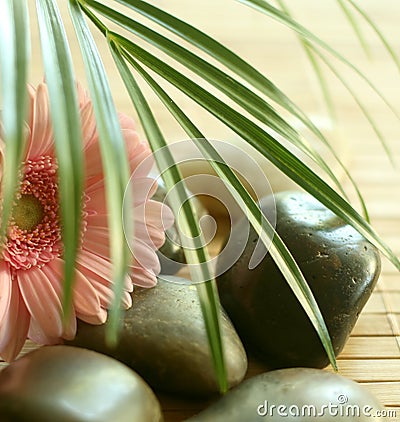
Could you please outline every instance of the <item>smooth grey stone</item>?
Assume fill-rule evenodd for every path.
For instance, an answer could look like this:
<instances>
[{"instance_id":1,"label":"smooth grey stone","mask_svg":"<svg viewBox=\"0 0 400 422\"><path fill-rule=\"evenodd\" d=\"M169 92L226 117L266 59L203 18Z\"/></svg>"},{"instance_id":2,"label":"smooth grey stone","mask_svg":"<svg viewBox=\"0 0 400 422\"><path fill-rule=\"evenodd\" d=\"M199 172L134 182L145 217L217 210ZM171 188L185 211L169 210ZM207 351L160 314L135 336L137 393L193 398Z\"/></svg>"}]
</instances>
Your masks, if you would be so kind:
<instances>
[{"instance_id":1,"label":"smooth grey stone","mask_svg":"<svg viewBox=\"0 0 400 422\"><path fill-rule=\"evenodd\" d=\"M133 371L121 363L104 355L88 350L66 346L46 346L32 352L15 361L0 372L0 418L2 422L148 422L158 422L163 420L159 403L152 391L144 381Z\"/></svg>"},{"instance_id":2,"label":"smooth grey stone","mask_svg":"<svg viewBox=\"0 0 400 422\"><path fill-rule=\"evenodd\" d=\"M276 220L276 229L299 265L315 297L327 325L336 356L341 352L355 324L360 313L371 294L377 281L381 266L378 251L365 238L310 195L300 192L282 192L272 196L268 196L261 201L261 208L270 221ZM235 326L247 349L252 351L270 368L301 366L322 368L330 363L314 328L269 253L265 255L258 267L249 270L249 261L259 237L252 228L248 237L246 248L237 262L217 279L221 302ZM246 223L243 219L232 229L233 245L242 240ZM220 259L218 266L227 264Z\"/></svg>"},{"instance_id":3,"label":"smooth grey stone","mask_svg":"<svg viewBox=\"0 0 400 422\"><path fill-rule=\"evenodd\" d=\"M367 389L356 383L339 375L316 369L308 368L288 368L265 373L247 380L229 392L221 399L197 415L187 420L187 422L252 422L268 420L273 421L288 421L307 422L320 420L326 422L345 422L356 421L361 422L382 421L383 419L378 416L383 409L380 403Z\"/></svg>"},{"instance_id":4,"label":"smooth grey stone","mask_svg":"<svg viewBox=\"0 0 400 422\"><path fill-rule=\"evenodd\" d=\"M188 280L172 276L163 276L164 280L159 279L157 286L151 289L135 289L132 296L133 300L132 308L124 312L119 342L115 349L107 346L105 340L105 326L94 326L79 321L77 336L70 344L95 350L110 355L125 363L136 371L156 390L188 396L205 396L216 394L218 390L202 313L196 289ZM228 381L230 388L241 382L247 370L247 360L245 351L237 334L226 314L222 311L221 328L224 345Z\"/></svg>"}]
</instances>

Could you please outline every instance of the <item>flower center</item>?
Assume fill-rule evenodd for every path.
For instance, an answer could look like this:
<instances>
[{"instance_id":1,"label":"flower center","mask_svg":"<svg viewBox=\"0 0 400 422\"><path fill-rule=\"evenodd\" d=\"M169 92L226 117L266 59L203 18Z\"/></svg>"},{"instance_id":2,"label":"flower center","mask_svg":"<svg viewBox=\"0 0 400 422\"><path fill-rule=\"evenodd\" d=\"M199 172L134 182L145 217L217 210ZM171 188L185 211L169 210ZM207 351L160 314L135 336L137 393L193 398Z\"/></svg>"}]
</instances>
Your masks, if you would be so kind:
<instances>
[{"instance_id":1,"label":"flower center","mask_svg":"<svg viewBox=\"0 0 400 422\"><path fill-rule=\"evenodd\" d=\"M21 183L20 191L17 196L16 201L9 227L5 246L3 250L3 259L7 261L14 270L28 270L34 267L41 267L55 258L60 256L62 252L61 235L59 216L59 205L57 171L58 167L55 159L49 156L42 156L35 159L24 161L23 166L23 179Z\"/></svg>"},{"instance_id":2,"label":"flower center","mask_svg":"<svg viewBox=\"0 0 400 422\"><path fill-rule=\"evenodd\" d=\"M23 230L31 231L43 220L44 210L42 205L38 198L37 198L32 194L22 194L17 203L14 209L13 214L13 219L16 226Z\"/></svg>"}]
</instances>

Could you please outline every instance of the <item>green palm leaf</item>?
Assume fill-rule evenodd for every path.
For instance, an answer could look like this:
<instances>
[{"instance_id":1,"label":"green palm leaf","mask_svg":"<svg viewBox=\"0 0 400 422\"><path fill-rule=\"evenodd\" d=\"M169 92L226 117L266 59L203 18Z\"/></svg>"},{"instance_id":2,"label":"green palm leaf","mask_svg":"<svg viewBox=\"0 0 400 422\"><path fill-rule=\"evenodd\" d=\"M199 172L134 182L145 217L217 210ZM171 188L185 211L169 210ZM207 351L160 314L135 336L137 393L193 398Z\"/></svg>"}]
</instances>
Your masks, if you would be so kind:
<instances>
[{"instance_id":1,"label":"green palm leaf","mask_svg":"<svg viewBox=\"0 0 400 422\"><path fill-rule=\"evenodd\" d=\"M376 87L371 80L352 63L330 46L306 28L298 23L285 13L274 7L266 0L236 0L239 2L247 5L261 12L283 24L297 33L302 37L311 43L317 45L328 52L334 57L347 66L361 78L384 103L395 116L400 119L400 115L390 102L386 98Z\"/></svg>"},{"instance_id":2,"label":"green palm leaf","mask_svg":"<svg viewBox=\"0 0 400 422\"><path fill-rule=\"evenodd\" d=\"M399 58L379 28L369 15L353 0L347 0L348 4L349 2L353 8L357 11L373 30L379 38L399 70L400 70L400 62Z\"/></svg>"},{"instance_id":3,"label":"green palm leaf","mask_svg":"<svg viewBox=\"0 0 400 422\"><path fill-rule=\"evenodd\" d=\"M236 54L220 43L208 35L189 24L142 0L114 0L117 2L132 9L175 34L212 57L249 83L255 88L285 109L297 118L321 140L325 139L323 135L302 110L301 110L270 80ZM91 5L93 0L87 0L91 2Z\"/></svg>"},{"instance_id":4,"label":"green palm leaf","mask_svg":"<svg viewBox=\"0 0 400 422\"><path fill-rule=\"evenodd\" d=\"M83 158L81 124L70 50L60 15L55 0L37 0L37 7L42 49L47 84L49 91L52 123L54 134L58 165L60 192L62 233L64 248L64 292L63 303L64 321L68 320L71 305L75 263L77 251L81 237L81 226L83 183Z\"/></svg>"},{"instance_id":5,"label":"green palm leaf","mask_svg":"<svg viewBox=\"0 0 400 422\"><path fill-rule=\"evenodd\" d=\"M111 39L110 44L114 58L132 101L136 109L154 153L155 159L165 182L167 189L170 190L169 201L176 217L181 216L179 211L182 207L182 217L178 221L179 230L183 233L183 237L188 242L185 248L185 258L190 265L192 280L196 284L212 354L215 369L221 393L228 390L219 321L220 309L218 295L215 283L207 264L209 260L207 249L203 247L203 241L193 207L185 189L181 182L182 178L172 156L162 133L140 89L125 63L117 46Z\"/></svg>"},{"instance_id":6,"label":"green palm leaf","mask_svg":"<svg viewBox=\"0 0 400 422\"><path fill-rule=\"evenodd\" d=\"M331 169L325 162L319 153L316 151L281 117L277 113L267 102L242 84L203 59L165 37L126 16L111 9L93 0L86 0L87 4L91 6L106 17L118 24L132 33L139 36L166 53L171 57L183 64L188 68L193 71L233 100L261 122L265 124L296 146L323 169L341 191L344 196L345 194L340 183ZM344 167L337 155L333 154L342 167ZM324 143L332 150L328 142L323 138Z\"/></svg>"},{"instance_id":7,"label":"green palm leaf","mask_svg":"<svg viewBox=\"0 0 400 422\"><path fill-rule=\"evenodd\" d=\"M381 250L396 267L400 270L400 262L391 250L379 237L368 223L353 209L349 203L338 194L307 166L271 136L252 121L230 107L198 85L137 45L117 34L110 33L114 41L124 47L129 53L182 91L237 133L295 182L306 190L345 221L351 225Z\"/></svg>"},{"instance_id":8,"label":"green palm leaf","mask_svg":"<svg viewBox=\"0 0 400 422\"><path fill-rule=\"evenodd\" d=\"M124 141L104 68L95 43L82 13L79 2L75 0L69 0L70 12L81 49L83 57L96 119L105 178L107 207L109 213L108 222L110 229L110 252L113 265L114 297L109 318L109 340L114 343L119 319L121 298L123 291L124 282L130 255L129 249L125 239L124 227L121 214L123 208L124 194L129 181L129 169ZM130 232L134 229L125 227Z\"/></svg>"},{"instance_id":9,"label":"green palm leaf","mask_svg":"<svg viewBox=\"0 0 400 422\"><path fill-rule=\"evenodd\" d=\"M190 52L188 57L185 49L152 31L135 21L93 0L86 0L87 3L105 16L166 52L173 58L178 60L190 69L216 86L224 93L232 98L247 111L262 122L266 122L271 127L299 148L323 169L338 187L343 196L347 196L332 170L325 162L318 152L314 150L285 122L281 118L274 122L274 109L271 115L268 111L270 106L248 89L225 73L223 73L207 62L199 58ZM317 137L329 150L344 172L355 189L364 214L368 220L368 212L363 198L350 173L328 141L315 125L270 81L228 49L197 29L178 19L142 1L130 0L116 0L119 2L148 17L207 53L232 70L282 107L289 111L314 133ZM215 73L220 76L216 81ZM214 75L209 75L210 69ZM183 51L183 57L179 53ZM226 86L221 88L221 84Z\"/></svg>"},{"instance_id":10,"label":"green palm leaf","mask_svg":"<svg viewBox=\"0 0 400 422\"><path fill-rule=\"evenodd\" d=\"M365 38L352 11L344 0L337 0L338 3L343 12L353 29L359 41L361 46L365 52L367 56L368 57L372 56L371 55L370 49L368 43Z\"/></svg>"},{"instance_id":11,"label":"green palm leaf","mask_svg":"<svg viewBox=\"0 0 400 422\"><path fill-rule=\"evenodd\" d=\"M24 132L24 124L27 111L27 90L26 86L27 76L27 69L30 53L28 36L29 32L27 1L22 1L5 0L2 11L5 15L0 26L0 41L1 91L5 106L1 113L2 132L0 136L4 138L6 146L6 154L3 171L2 186L2 209L0 233L0 238L3 239L6 232L20 178L19 171L25 150L26 138Z\"/></svg>"},{"instance_id":12,"label":"green palm leaf","mask_svg":"<svg viewBox=\"0 0 400 422\"><path fill-rule=\"evenodd\" d=\"M316 329L333 367L337 370L335 356L328 331L312 292L288 249L273 228L249 193L229 166L225 164L223 159L211 144L164 90L155 81L130 55L125 52L125 56L131 65L136 69L162 101L163 103L207 159L218 175L225 183L232 195L236 200L258 234L279 268Z\"/></svg>"}]
</instances>

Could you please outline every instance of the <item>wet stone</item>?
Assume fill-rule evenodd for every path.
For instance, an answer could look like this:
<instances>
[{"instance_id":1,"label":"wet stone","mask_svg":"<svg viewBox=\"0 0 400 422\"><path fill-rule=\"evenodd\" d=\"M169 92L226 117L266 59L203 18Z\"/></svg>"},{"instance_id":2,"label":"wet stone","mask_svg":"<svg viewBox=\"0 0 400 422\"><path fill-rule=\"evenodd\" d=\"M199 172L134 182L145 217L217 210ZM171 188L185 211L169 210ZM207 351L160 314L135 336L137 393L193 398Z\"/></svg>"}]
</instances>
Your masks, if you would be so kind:
<instances>
[{"instance_id":1,"label":"wet stone","mask_svg":"<svg viewBox=\"0 0 400 422\"><path fill-rule=\"evenodd\" d=\"M261 208L270 221L276 220L276 229L299 265L315 297L327 325L336 355L341 352L355 324L360 313L372 292L380 272L380 259L377 250L365 238L310 195L300 192L283 192L264 198L261 202ZM246 347L271 368L301 366L322 368L326 366L329 362L318 336L311 323L268 252L259 265L250 271L249 263L258 239L257 234L251 229L245 249L239 260L217 280L222 305L229 315ZM232 229L233 244L244 237L245 223L243 219ZM217 265L222 268L227 264L221 260Z\"/></svg>"},{"instance_id":2,"label":"wet stone","mask_svg":"<svg viewBox=\"0 0 400 422\"><path fill-rule=\"evenodd\" d=\"M163 280L159 279L157 286L151 289L135 289L132 296L134 305L124 313L119 342L115 349L108 347L105 342L105 326L94 326L79 321L77 336L70 344L95 350L112 356L128 365L136 371L156 390L187 396L208 396L218 392L207 336L196 288L188 280L172 276L163 276ZM232 324L223 311L221 321L222 334L224 345L228 382L231 387L237 385L243 378L247 369L247 357L241 342Z\"/></svg>"},{"instance_id":3,"label":"wet stone","mask_svg":"<svg viewBox=\"0 0 400 422\"><path fill-rule=\"evenodd\" d=\"M159 422L163 420L160 406L157 399L151 389L134 371L116 360L92 351L68 346L47 346L36 350L15 361L0 372L0 418L2 422L125 422L140 421Z\"/></svg>"}]
</instances>

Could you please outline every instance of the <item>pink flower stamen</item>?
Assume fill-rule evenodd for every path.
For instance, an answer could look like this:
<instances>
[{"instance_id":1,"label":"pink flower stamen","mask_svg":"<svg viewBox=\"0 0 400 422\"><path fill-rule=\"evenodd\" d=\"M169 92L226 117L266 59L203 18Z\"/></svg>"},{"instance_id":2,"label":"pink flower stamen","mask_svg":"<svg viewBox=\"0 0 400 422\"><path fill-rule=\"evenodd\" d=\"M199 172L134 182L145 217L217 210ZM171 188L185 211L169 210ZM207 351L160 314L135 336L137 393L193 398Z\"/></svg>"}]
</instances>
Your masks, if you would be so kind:
<instances>
[{"instance_id":1,"label":"pink flower stamen","mask_svg":"<svg viewBox=\"0 0 400 422\"><path fill-rule=\"evenodd\" d=\"M59 256L61 252L61 234L59 218L59 205L57 175L57 165L55 159L49 156L43 156L36 159L27 160L24 164L24 176L10 223L6 244L3 253L3 258L16 270L25 270L35 267L40 267Z\"/></svg>"}]
</instances>

